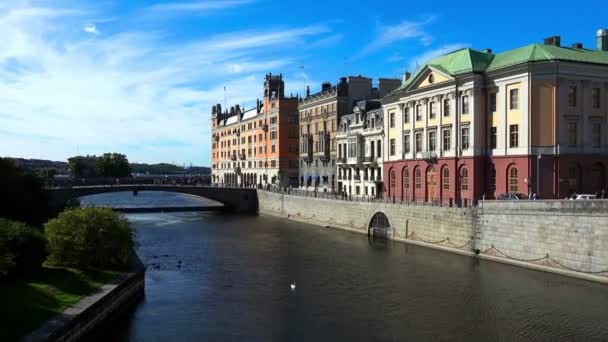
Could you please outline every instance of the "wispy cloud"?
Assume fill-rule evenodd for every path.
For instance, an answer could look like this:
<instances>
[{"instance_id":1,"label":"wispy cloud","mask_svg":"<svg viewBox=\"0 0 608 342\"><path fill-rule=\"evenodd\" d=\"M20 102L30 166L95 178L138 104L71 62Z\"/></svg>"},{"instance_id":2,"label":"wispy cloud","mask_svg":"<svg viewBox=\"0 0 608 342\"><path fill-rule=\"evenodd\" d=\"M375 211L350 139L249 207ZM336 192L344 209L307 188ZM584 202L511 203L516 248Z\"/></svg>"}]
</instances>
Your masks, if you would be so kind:
<instances>
[{"instance_id":1,"label":"wispy cloud","mask_svg":"<svg viewBox=\"0 0 608 342\"><path fill-rule=\"evenodd\" d=\"M466 43L456 43L452 44L444 45L436 49L430 50L423 53L411 59L408 66L410 71L414 71L418 68L423 66L427 62L432 59L448 53L452 52L456 50L470 46L470 44Z\"/></svg>"},{"instance_id":2,"label":"wispy cloud","mask_svg":"<svg viewBox=\"0 0 608 342\"><path fill-rule=\"evenodd\" d=\"M83 31L92 34L97 35L101 34L100 33L97 29L96 25L92 24L88 24L83 27Z\"/></svg>"},{"instance_id":3,"label":"wispy cloud","mask_svg":"<svg viewBox=\"0 0 608 342\"><path fill-rule=\"evenodd\" d=\"M261 81L265 72L297 68L298 48L293 42L304 44L321 39L324 33L332 33L328 26L318 25L235 32L177 43L166 40L166 31L122 31L115 34L117 25L93 39L86 35L74 35L74 27L82 27L94 17L103 17L108 13L88 13L57 8L16 7L0 10L0 36L4 37L0 57L0 125L5 133L0 134L0 155L63 159L78 152L96 154L106 151L126 152L133 161L195 161L207 163L210 149L210 109L213 104L223 102L225 85L229 104L251 106L262 93ZM157 142L170 137L175 144L159 147ZM293 86L303 90L303 82L294 82ZM88 33L99 32L95 26ZM126 150L130 146L140 147Z\"/></svg>"},{"instance_id":4,"label":"wispy cloud","mask_svg":"<svg viewBox=\"0 0 608 342\"><path fill-rule=\"evenodd\" d=\"M410 39L418 39L423 45L427 46L431 44L433 37L428 33L424 29L427 25L434 21L435 17L431 16L421 21L402 21L401 23L391 26L379 26L375 39L361 50L354 58L359 58L374 52L399 41Z\"/></svg>"},{"instance_id":5,"label":"wispy cloud","mask_svg":"<svg viewBox=\"0 0 608 342\"><path fill-rule=\"evenodd\" d=\"M255 2L255 0L209 0L207 1L174 2L161 3L149 6L145 10L152 12L205 12L233 8L248 4Z\"/></svg>"}]
</instances>

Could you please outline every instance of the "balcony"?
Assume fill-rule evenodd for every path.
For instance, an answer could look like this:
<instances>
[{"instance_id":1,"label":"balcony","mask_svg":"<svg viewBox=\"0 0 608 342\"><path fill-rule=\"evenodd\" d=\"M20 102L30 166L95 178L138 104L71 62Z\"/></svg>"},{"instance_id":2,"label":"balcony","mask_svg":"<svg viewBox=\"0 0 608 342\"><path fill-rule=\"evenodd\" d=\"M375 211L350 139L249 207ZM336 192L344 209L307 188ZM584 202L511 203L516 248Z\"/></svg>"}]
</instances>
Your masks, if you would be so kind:
<instances>
[{"instance_id":1,"label":"balcony","mask_svg":"<svg viewBox=\"0 0 608 342\"><path fill-rule=\"evenodd\" d=\"M239 154L239 158L240 160L244 160L246 159L246 155L242 153Z\"/></svg>"},{"instance_id":2,"label":"balcony","mask_svg":"<svg viewBox=\"0 0 608 342\"><path fill-rule=\"evenodd\" d=\"M346 162L346 158L344 157L339 157L336 159L336 163L339 164L345 164Z\"/></svg>"},{"instance_id":3,"label":"balcony","mask_svg":"<svg viewBox=\"0 0 608 342\"><path fill-rule=\"evenodd\" d=\"M359 174L355 174L354 176L353 174L353 180L356 182L360 182L361 180L361 176Z\"/></svg>"},{"instance_id":4,"label":"balcony","mask_svg":"<svg viewBox=\"0 0 608 342\"><path fill-rule=\"evenodd\" d=\"M235 154L231 154L233 155L230 155L230 160L235 161L237 160L237 156Z\"/></svg>"},{"instance_id":5,"label":"balcony","mask_svg":"<svg viewBox=\"0 0 608 342\"><path fill-rule=\"evenodd\" d=\"M422 159L432 163L435 163L437 160L437 153L433 151L424 151L426 152L421 152L420 155Z\"/></svg>"}]
</instances>

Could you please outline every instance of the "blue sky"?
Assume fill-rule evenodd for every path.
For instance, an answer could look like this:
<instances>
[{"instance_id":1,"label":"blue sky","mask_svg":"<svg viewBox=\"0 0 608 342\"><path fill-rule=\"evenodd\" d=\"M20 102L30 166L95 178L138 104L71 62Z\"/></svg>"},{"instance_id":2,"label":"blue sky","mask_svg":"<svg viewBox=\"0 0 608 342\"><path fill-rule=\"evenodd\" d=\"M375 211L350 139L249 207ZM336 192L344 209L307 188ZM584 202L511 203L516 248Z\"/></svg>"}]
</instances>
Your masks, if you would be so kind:
<instances>
[{"instance_id":1,"label":"blue sky","mask_svg":"<svg viewBox=\"0 0 608 342\"><path fill-rule=\"evenodd\" d=\"M396 77L435 56L461 47L490 48L497 52L537 42L550 35L561 34L563 46L578 42L595 47L595 30L608 27L608 1L569 2L568 6L552 1L504 2L502 7L491 2L445 1L421 2L391 1L189 0L178 1L110 0L81 1L73 0L1 0L0 9L0 156L63 160L75 154L125 153L131 161L210 165L210 107L217 102L223 103L225 85L229 105L240 104L250 108L261 95L263 76L268 72L285 74L287 92L302 93L308 83L315 92L323 81L335 82L340 76L361 74L371 77Z\"/></svg>"}]
</instances>

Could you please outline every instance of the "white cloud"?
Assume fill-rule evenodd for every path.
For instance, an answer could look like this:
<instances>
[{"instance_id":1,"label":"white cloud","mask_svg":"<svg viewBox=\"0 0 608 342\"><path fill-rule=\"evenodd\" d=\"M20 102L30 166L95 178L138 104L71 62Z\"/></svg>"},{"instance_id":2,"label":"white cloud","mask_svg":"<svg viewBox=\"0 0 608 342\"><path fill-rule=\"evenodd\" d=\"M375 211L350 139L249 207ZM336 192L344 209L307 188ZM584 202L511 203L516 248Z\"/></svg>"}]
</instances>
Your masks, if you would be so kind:
<instances>
[{"instance_id":1,"label":"white cloud","mask_svg":"<svg viewBox=\"0 0 608 342\"><path fill-rule=\"evenodd\" d=\"M255 2L255 0L210 0L208 1L173 2L161 3L147 7L147 10L151 12L204 12L232 8L248 4Z\"/></svg>"},{"instance_id":2,"label":"white cloud","mask_svg":"<svg viewBox=\"0 0 608 342\"><path fill-rule=\"evenodd\" d=\"M93 24L88 24L84 26L83 29L85 32L96 35L99 35L100 33L97 29L97 27Z\"/></svg>"},{"instance_id":3,"label":"white cloud","mask_svg":"<svg viewBox=\"0 0 608 342\"><path fill-rule=\"evenodd\" d=\"M64 160L78 151L82 154L97 154L110 151L127 153L130 160L150 162L167 161L208 164L210 151L210 110L212 105L224 101L224 85L227 89L228 105L240 104L250 108L261 95L263 75L279 68L296 70L297 46L285 48L286 42L300 41L304 44L331 30L324 26L294 27L263 31L235 32L178 44L168 42L165 31L129 31L100 35L94 39L87 35L75 35L73 28L90 21L92 16L103 17L105 13L92 13L54 8L11 7L0 11L0 36L4 37L0 59L0 155Z\"/></svg>"},{"instance_id":4,"label":"white cloud","mask_svg":"<svg viewBox=\"0 0 608 342\"><path fill-rule=\"evenodd\" d=\"M433 37L423 29L434 20L434 17L429 17L422 21L403 21L397 25L389 26L380 26L377 34L374 40L360 51L354 58L359 58L397 42L408 39L417 39L425 46L432 44Z\"/></svg>"},{"instance_id":5,"label":"white cloud","mask_svg":"<svg viewBox=\"0 0 608 342\"><path fill-rule=\"evenodd\" d=\"M470 46L470 44L466 43L457 43L453 44L444 45L436 49L431 50L426 52L411 59L409 65L408 64L409 71L415 71L416 69L425 65L425 63L432 59L448 53L452 52L456 50Z\"/></svg>"}]
</instances>

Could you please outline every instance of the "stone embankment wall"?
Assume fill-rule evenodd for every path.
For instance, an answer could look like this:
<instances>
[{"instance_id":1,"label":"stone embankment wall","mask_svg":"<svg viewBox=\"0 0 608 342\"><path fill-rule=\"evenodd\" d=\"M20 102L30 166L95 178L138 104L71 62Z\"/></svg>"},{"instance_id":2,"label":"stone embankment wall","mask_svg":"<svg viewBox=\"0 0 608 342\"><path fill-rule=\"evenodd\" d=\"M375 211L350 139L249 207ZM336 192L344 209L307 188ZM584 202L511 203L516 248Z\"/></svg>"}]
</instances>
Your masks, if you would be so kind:
<instances>
[{"instance_id":1,"label":"stone embankment wall","mask_svg":"<svg viewBox=\"0 0 608 342\"><path fill-rule=\"evenodd\" d=\"M74 305L68 308L60 315L46 323L23 340L28 341L58 341L67 342L83 340L106 322L111 321L126 309L130 307L144 296L145 284L145 267L135 254L132 259L134 271L128 273L111 283L102 286L98 292L84 298Z\"/></svg>"},{"instance_id":2,"label":"stone embankment wall","mask_svg":"<svg viewBox=\"0 0 608 342\"><path fill-rule=\"evenodd\" d=\"M481 258L597 281L608 282L608 201L522 201L518 202L496 201L485 201L475 208L454 208L423 205L358 202L286 195L258 190L260 213L284 217L289 219L366 234L371 220L375 213L382 212L388 217L390 225L389 238L406 242L468 255L478 254Z\"/></svg>"}]
</instances>

